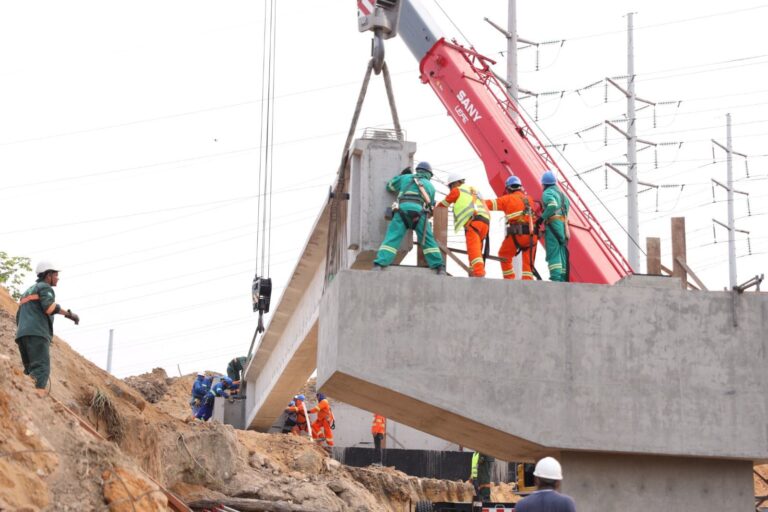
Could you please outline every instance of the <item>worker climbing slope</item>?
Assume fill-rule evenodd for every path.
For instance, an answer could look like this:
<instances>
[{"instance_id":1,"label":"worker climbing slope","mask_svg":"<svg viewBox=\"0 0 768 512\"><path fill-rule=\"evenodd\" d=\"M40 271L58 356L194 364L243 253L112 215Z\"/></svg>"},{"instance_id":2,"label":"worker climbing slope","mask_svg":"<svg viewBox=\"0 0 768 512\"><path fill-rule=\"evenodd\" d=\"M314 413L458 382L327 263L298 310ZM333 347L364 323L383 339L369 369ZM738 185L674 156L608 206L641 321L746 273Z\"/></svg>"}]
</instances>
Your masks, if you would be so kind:
<instances>
[{"instance_id":1,"label":"worker climbing slope","mask_svg":"<svg viewBox=\"0 0 768 512\"><path fill-rule=\"evenodd\" d=\"M55 302L55 294L53 287L57 286L59 279L59 267L47 261L41 261L36 267L37 281L24 292L20 300L16 318L17 329L16 340L24 368L24 374L32 377L35 382L36 393L41 397L45 396L50 373L50 346L52 342L54 315L59 314L71 320L78 326L80 317L70 310L65 310Z\"/></svg>"},{"instance_id":2,"label":"worker climbing slope","mask_svg":"<svg viewBox=\"0 0 768 512\"><path fill-rule=\"evenodd\" d=\"M533 280L535 255L538 238L534 230L532 203L522 186L522 181L515 175L507 177L505 184L505 195L494 199L486 200L485 204L488 209L494 211L500 210L504 212L506 221L506 231L504 240L499 250L499 256L502 260L501 267L504 279L515 279L513 260L515 255L522 254L522 280Z\"/></svg>"},{"instance_id":3,"label":"worker climbing slope","mask_svg":"<svg viewBox=\"0 0 768 512\"><path fill-rule=\"evenodd\" d=\"M490 214L478 190L474 187L465 184L465 179L463 175L453 173L448 178L449 194L436 206L445 207L453 203L454 223L455 231L464 230L469 264L472 270L472 277L485 277L485 265L483 255L483 242L488 236L490 221Z\"/></svg>"},{"instance_id":4,"label":"worker climbing slope","mask_svg":"<svg viewBox=\"0 0 768 512\"><path fill-rule=\"evenodd\" d=\"M294 435L299 435L308 434L308 423L306 413L306 408L304 404L305 400L303 393L295 396L291 404L285 409L289 416L295 415L294 425L292 426L290 431Z\"/></svg>"},{"instance_id":5,"label":"worker climbing slope","mask_svg":"<svg viewBox=\"0 0 768 512\"><path fill-rule=\"evenodd\" d=\"M308 411L311 414L317 414L316 420L312 424L312 434L319 444L325 441L328 448L334 447L333 432L335 428L335 423L332 411L329 403L326 397L323 393L317 393L317 405Z\"/></svg>"},{"instance_id":6,"label":"worker climbing slope","mask_svg":"<svg viewBox=\"0 0 768 512\"><path fill-rule=\"evenodd\" d=\"M569 281L569 259L567 243L570 237L567 218L570 208L570 202L557 185L556 178L552 171L547 171L542 175L541 182L544 189L542 196L542 202L543 212L536 222L535 229L537 234L542 223L546 226L545 231L546 255L551 281Z\"/></svg>"},{"instance_id":7,"label":"worker climbing slope","mask_svg":"<svg viewBox=\"0 0 768 512\"><path fill-rule=\"evenodd\" d=\"M410 229L414 230L417 235L418 242L422 247L424 256L429 267L433 269L438 273L444 273L444 261L439 248L434 238L429 218L435 203L435 189L430 181L432 177L432 170L429 162L420 162L417 166L414 174L404 172L390 180L387 184L387 190L397 194L397 202L383 242L378 251L374 263L373 270L381 270L391 264L395 257L405 234Z\"/></svg>"}]
</instances>

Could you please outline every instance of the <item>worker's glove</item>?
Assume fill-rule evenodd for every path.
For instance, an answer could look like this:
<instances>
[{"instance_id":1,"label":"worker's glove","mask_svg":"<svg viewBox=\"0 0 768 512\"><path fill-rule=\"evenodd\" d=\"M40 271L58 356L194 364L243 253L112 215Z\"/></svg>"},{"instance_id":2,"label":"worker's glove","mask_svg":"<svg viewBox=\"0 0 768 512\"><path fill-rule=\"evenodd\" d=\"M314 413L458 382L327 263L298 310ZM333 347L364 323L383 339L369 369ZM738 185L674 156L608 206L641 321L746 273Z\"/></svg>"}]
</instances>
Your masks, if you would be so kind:
<instances>
[{"instance_id":1,"label":"worker's glove","mask_svg":"<svg viewBox=\"0 0 768 512\"><path fill-rule=\"evenodd\" d=\"M400 175L403 175L412 174L412 170L410 166L408 166L401 171Z\"/></svg>"},{"instance_id":2,"label":"worker's glove","mask_svg":"<svg viewBox=\"0 0 768 512\"><path fill-rule=\"evenodd\" d=\"M68 309L65 315L65 317L71 320L76 324L74 325L79 325L79 320L80 322L79 316L75 313Z\"/></svg>"}]
</instances>

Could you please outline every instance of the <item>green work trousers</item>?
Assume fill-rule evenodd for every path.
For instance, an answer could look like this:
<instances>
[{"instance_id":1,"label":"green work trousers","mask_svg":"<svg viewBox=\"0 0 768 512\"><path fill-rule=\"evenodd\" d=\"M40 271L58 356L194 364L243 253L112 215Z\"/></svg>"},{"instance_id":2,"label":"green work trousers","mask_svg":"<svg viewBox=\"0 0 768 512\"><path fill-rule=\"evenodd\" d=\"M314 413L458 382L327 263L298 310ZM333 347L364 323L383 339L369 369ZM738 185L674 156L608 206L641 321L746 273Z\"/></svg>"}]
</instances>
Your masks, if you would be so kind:
<instances>
[{"instance_id":1,"label":"green work trousers","mask_svg":"<svg viewBox=\"0 0 768 512\"><path fill-rule=\"evenodd\" d=\"M389 224L385 238L378 251L374 264L384 267L389 266L394 259L404 236L409 228L405 223L400 213L395 213ZM434 269L444 265L443 257L433 235L426 213L422 213L417 225L414 230L417 234L419 244L422 246L424 256L429 267ZM421 212L421 207L417 205L402 204L400 208L408 218L410 212Z\"/></svg>"},{"instance_id":2,"label":"green work trousers","mask_svg":"<svg viewBox=\"0 0 768 512\"><path fill-rule=\"evenodd\" d=\"M562 221L554 221L547 225L545 233L546 249L546 260L548 265L551 281L565 281L567 266L567 254L565 244L567 241L565 239L564 225Z\"/></svg>"},{"instance_id":3,"label":"green work trousers","mask_svg":"<svg viewBox=\"0 0 768 512\"><path fill-rule=\"evenodd\" d=\"M16 340L21 356L25 374L30 375L35 379L37 388L44 389L48 383L50 372L50 342L45 338L37 336L24 336Z\"/></svg>"}]
</instances>

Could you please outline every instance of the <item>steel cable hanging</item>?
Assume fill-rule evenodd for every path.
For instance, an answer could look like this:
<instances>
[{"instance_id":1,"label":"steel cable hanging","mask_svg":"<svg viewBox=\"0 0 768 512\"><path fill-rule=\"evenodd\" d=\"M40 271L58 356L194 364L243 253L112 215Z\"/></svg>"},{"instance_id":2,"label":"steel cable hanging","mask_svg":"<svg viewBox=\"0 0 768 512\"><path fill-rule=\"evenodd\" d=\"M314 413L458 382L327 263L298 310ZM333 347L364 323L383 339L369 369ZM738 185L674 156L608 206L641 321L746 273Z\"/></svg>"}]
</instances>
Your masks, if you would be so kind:
<instances>
[{"instance_id":1,"label":"steel cable hanging","mask_svg":"<svg viewBox=\"0 0 768 512\"><path fill-rule=\"evenodd\" d=\"M259 313L258 322L249 351L249 358L258 334L265 331L263 319L264 314L269 312L272 289L270 270L272 214L273 167L274 161L274 125L275 121L274 102L275 98L276 38L276 0L265 0L264 11L264 29L262 53L262 82L259 137L260 147L258 187L260 193L257 208L257 224L262 226L256 237L256 257L255 274L252 284L252 295L253 311Z\"/></svg>"}]
</instances>

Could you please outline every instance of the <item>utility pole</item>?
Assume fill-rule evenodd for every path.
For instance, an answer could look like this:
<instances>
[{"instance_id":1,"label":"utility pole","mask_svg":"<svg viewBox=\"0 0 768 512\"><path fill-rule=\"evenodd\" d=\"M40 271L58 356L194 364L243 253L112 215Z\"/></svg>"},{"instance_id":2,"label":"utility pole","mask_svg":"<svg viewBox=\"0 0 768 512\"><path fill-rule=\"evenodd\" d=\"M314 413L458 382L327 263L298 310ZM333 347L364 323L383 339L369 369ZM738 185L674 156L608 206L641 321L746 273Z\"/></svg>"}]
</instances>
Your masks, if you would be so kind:
<instances>
[{"instance_id":1,"label":"utility pole","mask_svg":"<svg viewBox=\"0 0 768 512\"><path fill-rule=\"evenodd\" d=\"M638 196L637 158L636 145L637 141L636 128L635 95L634 51L633 36L633 15L631 11L628 15L628 70L627 107L628 129L627 146L628 170L628 233L629 237L628 244L628 257L631 268L636 272L640 271L639 241Z\"/></svg>"},{"instance_id":2,"label":"utility pole","mask_svg":"<svg viewBox=\"0 0 768 512\"><path fill-rule=\"evenodd\" d=\"M516 10L516 0L509 0L508 9L508 14L507 39L508 43L507 48L507 73L508 91L511 97L517 102L519 89L517 77L517 45Z\"/></svg>"},{"instance_id":3,"label":"utility pole","mask_svg":"<svg viewBox=\"0 0 768 512\"><path fill-rule=\"evenodd\" d=\"M733 182L732 157L735 154L746 158L747 155L733 151L732 144L731 119L731 115L729 112L726 116L726 144L725 146L712 139L713 144L726 151L727 173L725 185L712 178L712 183L727 190L727 225L712 218L714 223L728 229L729 280L729 290L735 290L738 284L737 277L735 235L737 231L749 235L749 231L736 229L735 225L734 204L734 193L738 193L748 197L749 193L733 189ZM713 187L713 202L714 200L714 185Z\"/></svg>"},{"instance_id":4,"label":"utility pole","mask_svg":"<svg viewBox=\"0 0 768 512\"><path fill-rule=\"evenodd\" d=\"M112 365L113 343L113 337L114 329L110 329L109 332L108 353L107 358L107 364L106 371L111 374L112 372Z\"/></svg>"}]
</instances>

